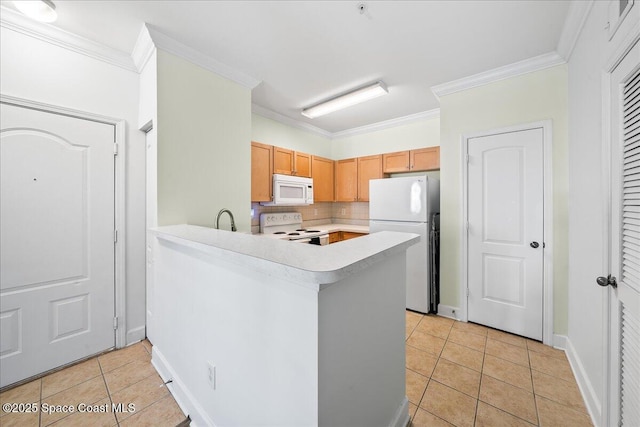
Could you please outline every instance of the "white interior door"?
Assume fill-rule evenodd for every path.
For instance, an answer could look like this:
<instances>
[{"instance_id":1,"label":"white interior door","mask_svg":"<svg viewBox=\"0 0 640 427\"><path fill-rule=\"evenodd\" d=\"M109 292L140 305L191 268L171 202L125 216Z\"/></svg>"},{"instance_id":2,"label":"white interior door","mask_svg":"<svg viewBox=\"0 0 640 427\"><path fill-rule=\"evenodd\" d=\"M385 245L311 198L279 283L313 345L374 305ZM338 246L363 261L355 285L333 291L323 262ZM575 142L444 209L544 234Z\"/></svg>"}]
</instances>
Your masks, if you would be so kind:
<instances>
[{"instance_id":1,"label":"white interior door","mask_svg":"<svg viewBox=\"0 0 640 427\"><path fill-rule=\"evenodd\" d=\"M636 44L611 75L611 121L612 125L611 154L611 222L610 227L611 245L610 276L598 278L599 285L609 286L610 310L610 337L609 341L611 396L609 407L611 425L640 426L640 69L640 43Z\"/></svg>"},{"instance_id":2,"label":"white interior door","mask_svg":"<svg viewBox=\"0 0 640 427\"><path fill-rule=\"evenodd\" d=\"M114 346L114 189L114 126L106 124L0 103L0 386L4 386L107 349Z\"/></svg>"},{"instance_id":3,"label":"white interior door","mask_svg":"<svg viewBox=\"0 0 640 427\"><path fill-rule=\"evenodd\" d=\"M468 140L468 276L468 320L538 340L542 340L543 322L543 265L544 205L543 156L544 136L542 128L538 128L472 138Z\"/></svg>"}]
</instances>

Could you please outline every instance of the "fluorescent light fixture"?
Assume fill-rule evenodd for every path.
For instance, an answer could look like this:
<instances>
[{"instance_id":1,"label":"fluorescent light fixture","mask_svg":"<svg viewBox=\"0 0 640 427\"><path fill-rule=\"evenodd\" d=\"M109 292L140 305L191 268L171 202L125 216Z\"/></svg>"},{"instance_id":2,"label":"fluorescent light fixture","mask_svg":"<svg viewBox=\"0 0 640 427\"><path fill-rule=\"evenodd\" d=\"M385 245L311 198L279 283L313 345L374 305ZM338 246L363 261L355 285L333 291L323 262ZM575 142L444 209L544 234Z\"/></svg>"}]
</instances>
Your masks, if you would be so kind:
<instances>
[{"instance_id":1,"label":"fluorescent light fixture","mask_svg":"<svg viewBox=\"0 0 640 427\"><path fill-rule=\"evenodd\" d=\"M357 89L302 110L302 115L312 119L369 100L389 93L386 85L381 81L377 82Z\"/></svg>"},{"instance_id":2,"label":"fluorescent light fixture","mask_svg":"<svg viewBox=\"0 0 640 427\"><path fill-rule=\"evenodd\" d=\"M54 22L57 18L57 14L55 10L56 6L51 0L17 0L13 2L18 10L27 16L41 22Z\"/></svg>"}]
</instances>

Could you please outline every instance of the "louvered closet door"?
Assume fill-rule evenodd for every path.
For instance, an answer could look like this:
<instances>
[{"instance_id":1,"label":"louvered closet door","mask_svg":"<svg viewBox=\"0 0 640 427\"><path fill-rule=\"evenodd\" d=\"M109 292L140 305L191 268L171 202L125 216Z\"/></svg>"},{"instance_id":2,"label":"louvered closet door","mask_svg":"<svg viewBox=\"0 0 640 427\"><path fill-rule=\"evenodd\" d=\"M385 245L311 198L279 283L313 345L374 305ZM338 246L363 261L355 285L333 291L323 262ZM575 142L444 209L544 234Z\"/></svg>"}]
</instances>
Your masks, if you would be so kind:
<instances>
[{"instance_id":1,"label":"louvered closet door","mask_svg":"<svg viewBox=\"0 0 640 427\"><path fill-rule=\"evenodd\" d=\"M636 44L612 74L611 86L612 102L612 213L611 217L612 245L611 274L617 277L617 288L611 288L611 340L610 344L611 364L611 392L615 399L611 403L612 425L640 426L640 69L640 44Z\"/></svg>"}]
</instances>

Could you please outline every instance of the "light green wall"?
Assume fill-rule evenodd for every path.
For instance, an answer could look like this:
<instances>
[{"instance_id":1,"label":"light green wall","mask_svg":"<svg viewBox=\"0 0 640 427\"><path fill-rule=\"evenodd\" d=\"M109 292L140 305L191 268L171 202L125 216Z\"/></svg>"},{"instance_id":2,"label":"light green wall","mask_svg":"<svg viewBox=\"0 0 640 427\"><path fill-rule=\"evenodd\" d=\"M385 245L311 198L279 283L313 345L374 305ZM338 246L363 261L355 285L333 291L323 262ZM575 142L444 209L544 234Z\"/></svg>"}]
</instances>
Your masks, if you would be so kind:
<instances>
[{"instance_id":1,"label":"light green wall","mask_svg":"<svg viewBox=\"0 0 640 427\"><path fill-rule=\"evenodd\" d=\"M333 139L332 144L332 158L336 160L377 154L440 145L440 122L438 117L429 119L424 119L398 126L368 133Z\"/></svg>"},{"instance_id":2,"label":"light green wall","mask_svg":"<svg viewBox=\"0 0 640 427\"><path fill-rule=\"evenodd\" d=\"M563 335L567 333L568 280L568 152L567 107L568 97L566 64L504 80L491 84L442 97L440 101L441 109L441 289L441 304L460 307L461 211L461 183L460 138L465 134L551 119L553 128L553 220L554 238L553 243L554 333Z\"/></svg>"},{"instance_id":3,"label":"light green wall","mask_svg":"<svg viewBox=\"0 0 640 427\"><path fill-rule=\"evenodd\" d=\"M323 157L331 158L331 141L329 138L310 132L291 127L268 118L252 113L251 136L252 141L294 150Z\"/></svg>"},{"instance_id":4,"label":"light green wall","mask_svg":"<svg viewBox=\"0 0 640 427\"><path fill-rule=\"evenodd\" d=\"M158 50L157 64L158 100L158 224L163 225L183 223L208 226L213 226L217 212L222 208L229 208L234 214L239 231L250 231L250 184L251 92L242 86L168 53ZM228 218L225 216L223 224L228 228Z\"/></svg>"}]
</instances>

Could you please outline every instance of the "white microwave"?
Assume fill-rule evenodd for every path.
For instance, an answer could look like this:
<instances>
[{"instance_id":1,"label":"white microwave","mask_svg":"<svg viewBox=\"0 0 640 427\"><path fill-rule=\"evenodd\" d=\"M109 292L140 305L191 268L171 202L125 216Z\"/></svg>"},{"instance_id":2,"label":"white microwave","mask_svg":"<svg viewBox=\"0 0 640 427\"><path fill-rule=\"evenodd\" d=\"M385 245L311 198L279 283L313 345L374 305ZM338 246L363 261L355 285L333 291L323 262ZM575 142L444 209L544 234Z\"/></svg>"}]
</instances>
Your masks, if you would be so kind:
<instances>
[{"instance_id":1,"label":"white microwave","mask_svg":"<svg viewBox=\"0 0 640 427\"><path fill-rule=\"evenodd\" d=\"M311 178L291 176L279 174L273 174L273 195L272 202L260 203L265 206L285 206L306 205L313 204L313 181Z\"/></svg>"}]
</instances>

